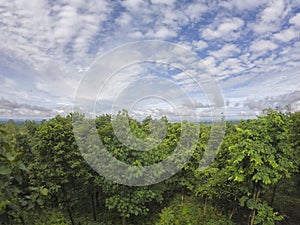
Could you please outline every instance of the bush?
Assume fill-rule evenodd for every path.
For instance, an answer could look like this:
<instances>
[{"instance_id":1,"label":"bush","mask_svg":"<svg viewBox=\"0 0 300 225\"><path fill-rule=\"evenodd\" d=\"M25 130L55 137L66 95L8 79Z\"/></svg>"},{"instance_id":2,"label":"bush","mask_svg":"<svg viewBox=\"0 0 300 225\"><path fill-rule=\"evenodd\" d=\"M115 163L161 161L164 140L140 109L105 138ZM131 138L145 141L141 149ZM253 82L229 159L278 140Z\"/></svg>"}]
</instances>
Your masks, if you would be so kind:
<instances>
[{"instance_id":1,"label":"bush","mask_svg":"<svg viewBox=\"0 0 300 225\"><path fill-rule=\"evenodd\" d=\"M214 209L211 205L207 204L204 215L204 204L199 203L199 199L194 198L190 197L186 197L185 201L183 203L175 199L169 206L164 208L161 212L159 216L159 221L156 222L156 225L179 225L183 224L192 225L233 225L234 223L216 209Z\"/></svg>"}]
</instances>

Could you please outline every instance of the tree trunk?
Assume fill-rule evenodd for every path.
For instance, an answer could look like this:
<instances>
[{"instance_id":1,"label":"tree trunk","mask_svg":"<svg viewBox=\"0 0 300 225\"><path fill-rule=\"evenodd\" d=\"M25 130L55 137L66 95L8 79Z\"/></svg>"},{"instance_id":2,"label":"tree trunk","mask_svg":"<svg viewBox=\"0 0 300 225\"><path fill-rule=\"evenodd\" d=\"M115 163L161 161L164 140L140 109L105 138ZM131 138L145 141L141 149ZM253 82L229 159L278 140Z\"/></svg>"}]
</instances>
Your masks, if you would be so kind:
<instances>
[{"instance_id":1,"label":"tree trunk","mask_svg":"<svg viewBox=\"0 0 300 225\"><path fill-rule=\"evenodd\" d=\"M95 203L96 205L95 200L95 195L94 197L95 193L95 192L96 191L92 190L91 197L91 202L92 206L93 216L94 221L97 221L96 210Z\"/></svg>"},{"instance_id":2,"label":"tree trunk","mask_svg":"<svg viewBox=\"0 0 300 225\"><path fill-rule=\"evenodd\" d=\"M184 191L182 190L181 197L181 201L183 207L184 204Z\"/></svg>"},{"instance_id":3,"label":"tree trunk","mask_svg":"<svg viewBox=\"0 0 300 225\"><path fill-rule=\"evenodd\" d=\"M96 190L96 197L95 195L96 201L96 208L99 209L100 209L100 204L101 206L100 201L99 192L100 191Z\"/></svg>"},{"instance_id":4,"label":"tree trunk","mask_svg":"<svg viewBox=\"0 0 300 225\"><path fill-rule=\"evenodd\" d=\"M205 197L204 208L203 216L204 215L205 216L206 215L207 201L207 197Z\"/></svg>"},{"instance_id":5,"label":"tree trunk","mask_svg":"<svg viewBox=\"0 0 300 225\"><path fill-rule=\"evenodd\" d=\"M237 207L233 207L229 215L229 216L230 221L237 210Z\"/></svg>"},{"instance_id":6,"label":"tree trunk","mask_svg":"<svg viewBox=\"0 0 300 225\"><path fill-rule=\"evenodd\" d=\"M76 225L75 224L72 211L69 201L67 194L64 188L62 188L63 195L64 201L65 202L69 217L72 225Z\"/></svg>"},{"instance_id":7,"label":"tree trunk","mask_svg":"<svg viewBox=\"0 0 300 225\"><path fill-rule=\"evenodd\" d=\"M255 209L251 211L249 218L249 223L247 224L252 225L254 224L255 214L256 213Z\"/></svg>"},{"instance_id":8,"label":"tree trunk","mask_svg":"<svg viewBox=\"0 0 300 225\"><path fill-rule=\"evenodd\" d=\"M126 216L123 216L122 219L122 225L126 225Z\"/></svg>"},{"instance_id":9,"label":"tree trunk","mask_svg":"<svg viewBox=\"0 0 300 225\"><path fill-rule=\"evenodd\" d=\"M261 188L257 185L255 185L253 193L253 198L256 204L258 203L259 197L261 192ZM249 217L249 221L248 225L253 225L254 223L256 213L256 209L253 209L250 213Z\"/></svg>"},{"instance_id":10,"label":"tree trunk","mask_svg":"<svg viewBox=\"0 0 300 225\"><path fill-rule=\"evenodd\" d=\"M276 184L273 189L271 200L270 205L272 207L274 202L276 190L277 190L277 184Z\"/></svg>"},{"instance_id":11,"label":"tree trunk","mask_svg":"<svg viewBox=\"0 0 300 225\"><path fill-rule=\"evenodd\" d=\"M69 217L71 221L71 224L74 225L75 225L75 224L72 211L69 205L69 203L67 203L67 208Z\"/></svg>"}]
</instances>

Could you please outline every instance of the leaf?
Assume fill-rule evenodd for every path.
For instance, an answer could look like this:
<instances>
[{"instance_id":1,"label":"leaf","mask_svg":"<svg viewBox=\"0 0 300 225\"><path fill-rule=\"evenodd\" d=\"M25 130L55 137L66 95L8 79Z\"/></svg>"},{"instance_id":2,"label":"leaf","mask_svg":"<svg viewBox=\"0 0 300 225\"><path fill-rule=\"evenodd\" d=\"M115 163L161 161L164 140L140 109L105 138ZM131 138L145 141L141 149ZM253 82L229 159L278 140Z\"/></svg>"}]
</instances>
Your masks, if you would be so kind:
<instances>
[{"instance_id":1,"label":"leaf","mask_svg":"<svg viewBox=\"0 0 300 225\"><path fill-rule=\"evenodd\" d=\"M19 174L17 174L14 176L18 183L21 185L23 180L22 176Z\"/></svg>"},{"instance_id":2,"label":"leaf","mask_svg":"<svg viewBox=\"0 0 300 225\"><path fill-rule=\"evenodd\" d=\"M47 188L41 188L40 191L41 194L45 196L47 196L49 192Z\"/></svg>"},{"instance_id":3,"label":"leaf","mask_svg":"<svg viewBox=\"0 0 300 225\"><path fill-rule=\"evenodd\" d=\"M6 150L8 151L11 150L11 149L8 143L4 142L0 142L0 143L5 149Z\"/></svg>"},{"instance_id":4,"label":"leaf","mask_svg":"<svg viewBox=\"0 0 300 225\"><path fill-rule=\"evenodd\" d=\"M44 204L44 200L42 198L38 198L37 201L37 203L41 206Z\"/></svg>"},{"instance_id":5,"label":"leaf","mask_svg":"<svg viewBox=\"0 0 300 225\"><path fill-rule=\"evenodd\" d=\"M25 200L21 200L23 199L19 200L20 205L23 207L27 206L28 202Z\"/></svg>"},{"instance_id":6,"label":"leaf","mask_svg":"<svg viewBox=\"0 0 300 225\"><path fill-rule=\"evenodd\" d=\"M8 206L10 208L14 211L19 211L19 208L17 207L18 206L12 203L9 203Z\"/></svg>"},{"instance_id":7,"label":"leaf","mask_svg":"<svg viewBox=\"0 0 300 225\"><path fill-rule=\"evenodd\" d=\"M35 202L38 197L39 197L39 193L38 192L34 192L31 194L31 198L32 202Z\"/></svg>"},{"instance_id":8,"label":"leaf","mask_svg":"<svg viewBox=\"0 0 300 225\"><path fill-rule=\"evenodd\" d=\"M12 170L10 167L3 165L1 166L0 167L0 174L3 175L7 175L11 174Z\"/></svg>"},{"instance_id":9,"label":"leaf","mask_svg":"<svg viewBox=\"0 0 300 225\"><path fill-rule=\"evenodd\" d=\"M28 173L30 172L23 162L22 161L18 161L18 168Z\"/></svg>"},{"instance_id":10,"label":"leaf","mask_svg":"<svg viewBox=\"0 0 300 225\"><path fill-rule=\"evenodd\" d=\"M34 205L33 202L29 201L27 207L28 210L32 209L33 207L34 209Z\"/></svg>"},{"instance_id":11,"label":"leaf","mask_svg":"<svg viewBox=\"0 0 300 225\"><path fill-rule=\"evenodd\" d=\"M15 154L14 156L11 152L7 152L6 154L6 158L10 161L13 161L15 158Z\"/></svg>"},{"instance_id":12,"label":"leaf","mask_svg":"<svg viewBox=\"0 0 300 225\"><path fill-rule=\"evenodd\" d=\"M10 181L8 181L0 180L0 188L1 186L0 190L1 192L1 188L3 190L5 190L10 183Z\"/></svg>"},{"instance_id":13,"label":"leaf","mask_svg":"<svg viewBox=\"0 0 300 225\"><path fill-rule=\"evenodd\" d=\"M254 199L249 199L246 204L247 204L247 207L252 210L256 208L257 205Z\"/></svg>"},{"instance_id":14,"label":"leaf","mask_svg":"<svg viewBox=\"0 0 300 225\"><path fill-rule=\"evenodd\" d=\"M244 181L245 176L244 178L244 176L240 174L236 174L234 180L238 182L240 182Z\"/></svg>"},{"instance_id":15,"label":"leaf","mask_svg":"<svg viewBox=\"0 0 300 225\"><path fill-rule=\"evenodd\" d=\"M248 196L244 196L240 198L239 203L240 201L240 206L243 206L241 207L245 206L245 204L248 198L246 197Z\"/></svg>"}]
</instances>

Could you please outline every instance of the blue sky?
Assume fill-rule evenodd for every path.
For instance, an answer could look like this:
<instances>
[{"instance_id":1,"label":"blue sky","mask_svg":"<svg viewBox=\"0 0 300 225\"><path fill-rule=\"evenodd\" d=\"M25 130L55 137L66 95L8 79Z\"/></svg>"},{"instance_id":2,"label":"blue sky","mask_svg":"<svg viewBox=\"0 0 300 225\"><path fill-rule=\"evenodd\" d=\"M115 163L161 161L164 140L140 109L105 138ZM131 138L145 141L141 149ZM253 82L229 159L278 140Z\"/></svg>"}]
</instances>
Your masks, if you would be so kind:
<instances>
[{"instance_id":1,"label":"blue sky","mask_svg":"<svg viewBox=\"0 0 300 225\"><path fill-rule=\"evenodd\" d=\"M77 89L93 62L111 50L121 45L138 41L153 40L165 41L177 44L195 53L218 84L223 95L226 108L225 114L229 117L249 117L257 115L264 108L291 104L294 110L300 110L300 0L281 0L267 1L263 0L199 1L149 0L99 1L81 0L67 1L19 0L17 1L1 1L0 6L0 88L0 117L49 117L59 113L64 115L72 111ZM156 116L164 115L171 116L176 114L172 105L176 105L181 115L191 115L189 109L190 104L197 108L198 116L209 116L209 103L204 93L193 86L184 72L168 66L148 63L140 63L123 68L116 74L98 100L101 105L97 113L108 111L115 102L120 102L122 98L116 100L120 93L128 97L132 95L128 90L135 90L135 98L141 93L134 88L141 85L136 81L146 76L155 76L162 79L168 77L177 88L169 82L149 85L157 99L143 99L130 105L133 115L142 117L148 114ZM181 101L158 98L163 93L174 93ZM175 92L181 88L187 91L190 100L185 101L181 91Z\"/></svg>"}]
</instances>

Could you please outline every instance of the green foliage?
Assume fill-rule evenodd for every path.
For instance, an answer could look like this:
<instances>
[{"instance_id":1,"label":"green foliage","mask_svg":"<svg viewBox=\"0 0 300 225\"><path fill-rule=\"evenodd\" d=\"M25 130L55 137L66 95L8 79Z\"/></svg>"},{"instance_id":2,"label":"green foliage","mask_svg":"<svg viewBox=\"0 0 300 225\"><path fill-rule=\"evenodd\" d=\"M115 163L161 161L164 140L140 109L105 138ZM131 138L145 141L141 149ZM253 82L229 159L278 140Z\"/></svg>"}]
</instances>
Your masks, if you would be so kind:
<instances>
[{"instance_id":1,"label":"green foliage","mask_svg":"<svg viewBox=\"0 0 300 225\"><path fill-rule=\"evenodd\" d=\"M19 221L23 224L25 223L24 214L28 211L35 209L39 209L44 206L45 198L48 194L48 189L44 187L38 187L30 186L28 182L28 176L30 171L21 159L26 159L23 157L24 153L20 152L18 148L18 143L15 143L12 148L7 142L7 136L12 135L16 141L19 134L20 136L18 129L11 129L11 128L7 130L13 133L9 134L1 130L0 145L1 149L0 156L0 163L1 161L0 171L0 222L7 223L11 223L14 221Z\"/></svg>"},{"instance_id":2,"label":"green foliage","mask_svg":"<svg viewBox=\"0 0 300 225\"><path fill-rule=\"evenodd\" d=\"M24 199L21 199L22 190L21 187L23 181L22 178L22 173L27 172L28 174L28 170L22 161L18 160L17 154L12 148L7 141L7 134L4 130L0 130L0 189L0 222L8 222L17 215L14 215L21 210L19 203Z\"/></svg>"},{"instance_id":3,"label":"green foliage","mask_svg":"<svg viewBox=\"0 0 300 225\"><path fill-rule=\"evenodd\" d=\"M240 204L241 206L245 206L249 209L252 210L256 210L257 214L254 224L271 225L275 225L275 222L283 220L283 216L278 213L279 212L274 212L273 208L269 206L267 202L265 201L260 201L256 202L254 199L250 198L246 198L245 196L240 199Z\"/></svg>"},{"instance_id":4,"label":"green foliage","mask_svg":"<svg viewBox=\"0 0 300 225\"><path fill-rule=\"evenodd\" d=\"M297 167L294 157L294 152L289 141L289 119L284 113L271 110L267 110L265 116L261 116L257 120L253 120L242 123L237 127L237 132L232 137L232 144L229 148L230 159L226 168L232 175L228 179L237 182L242 183L250 188L247 195L243 197L243 200L247 199L247 208L251 210L250 219L250 224L256 223L274 224L276 220L282 219L282 217L278 217L277 213L273 213L272 208L265 203L260 202L260 198L261 192L268 189L270 185L276 184L281 180L290 177L292 173L296 172Z\"/></svg>"},{"instance_id":5,"label":"green foliage","mask_svg":"<svg viewBox=\"0 0 300 225\"><path fill-rule=\"evenodd\" d=\"M300 169L300 112L294 112L296 113L291 113L289 114L290 122L290 130L289 128L290 134L290 142L294 150L294 160L296 160L296 163Z\"/></svg>"},{"instance_id":6,"label":"green foliage","mask_svg":"<svg viewBox=\"0 0 300 225\"><path fill-rule=\"evenodd\" d=\"M162 212L160 214L160 218L159 222L155 223L158 225L171 225L175 224L176 219L175 216L175 212L169 207L167 208L163 208Z\"/></svg>"},{"instance_id":7,"label":"green foliage","mask_svg":"<svg viewBox=\"0 0 300 225\"><path fill-rule=\"evenodd\" d=\"M11 121L0 126L0 224L61 224L84 224L88 225L105 224L163 224L168 225L195 224L233 224L233 220L240 224L259 224L270 225L284 219L290 223L297 221L297 213L299 209L299 172L300 159L299 140L300 114L270 110L266 110L264 115L253 120L227 123L224 140L216 158L207 169L197 169L202 159L210 160L213 152L205 152L211 133L212 126L208 124L197 124L185 121L181 123L170 123L166 117L154 119L149 116L142 121L138 121L130 117L125 110L117 115L102 115L93 120L87 119L82 115L75 113L65 117L57 116L40 124L30 121L18 126ZM99 138L109 153L122 162L139 167L150 165L162 161L175 152L173 159L178 162L193 153L187 164L181 165L180 170L176 175L160 183L143 187L131 187L115 183L96 173L85 161L83 156L97 159L99 152L99 146L92 145L88 146L86 152L79 152L77 145L78 141L96 143ZM75 140L72 122L75 118L83 124L79 128L83 136ZM132 178L153 179L150 177L144 178L142 173L132 169ZM97 128L95 134L89 135L95 123ZM158 175L164 173L164 167L156 171ZM209 140L214 148L218 140ZM111 169L108 163L100 166ZM136 147L147 151L135 151ZM182 152L176 152L176 148L181 148ZM117 125L119 133L114 132ZM191 138L197 141L192 143Z\"/></svg>"},{"instance_id":8,"label":"green foliage","mask_svg":"<svg viewBox=\"0 0 300 225\"><path fill-rule=\"evenodd\" d=\"M30 220L32 225L70 225L70 223L67 217L64 213L57 211L53 210L50 210L46 212L48 213L34 214L28 214L27 217L31 217L27 219Z\"/></svg>"},{"instance_id":9,"label":"green foliage","mask_svg":"<svg viewBox=\"0 0 300 225\"><path fill-rule=\"evenodd\" d=\"M206 205L199 203L199 199L187 197L183 203L175 199L170 205L171 206L166 207L161 211L159 220L156 223L156 225L179 225L183 224L194 225L230 225L234 224L231 221L210 205ZM204 215L204 208L205 208L206 212Z\"/></svg>"}]
</instances>

